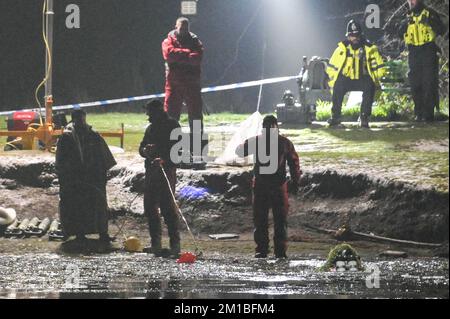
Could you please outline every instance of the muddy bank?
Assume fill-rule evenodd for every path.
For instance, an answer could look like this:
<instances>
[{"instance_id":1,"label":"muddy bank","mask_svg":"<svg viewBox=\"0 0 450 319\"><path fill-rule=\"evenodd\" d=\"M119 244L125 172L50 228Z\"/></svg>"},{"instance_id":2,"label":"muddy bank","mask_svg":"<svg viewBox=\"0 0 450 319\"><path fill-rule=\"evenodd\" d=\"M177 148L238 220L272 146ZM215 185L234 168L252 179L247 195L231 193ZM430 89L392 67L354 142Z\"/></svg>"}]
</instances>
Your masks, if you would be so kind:
<instances>
[{"instance_id":1,"label":"muddy bank","mask_svg":"<svg viewBox=\"0 0 450 319\"><path fill-rule=\"evenodd\" d=\"M404 183L372 178L362 174L352 175L330 171L315 170L304 173L300 193L291 199L290 230L295 233L304 223L319 227L336 229L345 224L350 225L353 230L401 239L429 242L448 242L449 222L448 217L449 203L448 194L431 189L423 189ZM252 231L251 192L251 183L252 175L249 168L222 167L211 167L203 171L179 170L178 177L177 194L180 204L195 232L200 233L234 232L243 233ZM23 210L36 211L45 210L47 215L57 215L57 190L58 183L54 168L54 159L50 156L28 158L8 157L0 158L0 205L17 208L19 215ZM110 172L108 189L109 203L112 211L122 213L143 214L142 197L145 178L141 160L128 156L119 159L119 165Z\"/></svg>"},{"instance_id":2,"label":"muddy bank","mask_svg":"<svg viewBox=\"0 0 450 319\"><path fill-rule=\"evenodd\" d=\"M341 175L332 171L305 174L302 183L303 187L301 196L305 199L304 204L300 204L300 215L295 220L308 222L317 226L325 226L329 228L336 229L345 224L350 225L352 229L363 232L371 232L392 238L407 239L426 242L439 242L448 241L449 223L449 202L448 193L443 193L428 189L422 189L403 183L378 179L374 180L362 174L354 175Z\"/></svg>"},{"instance_id":3,"label":"muddy bank","mask_svg":"<svg viewBox=\"0 0 450 319\"><path fill-rule=\"evenodd\" d=\"M57 177L55 171L54 158L51 154L39 155L32 155L16 153L18 156L6 156L0 157L0 185L4 187L4 188L13 189L19 184L25 186L41 188L47 188L51 186L53 182L57 182Z\"/></svg>"},{"instance_id":4,"label":"muddy bank","mask_svg":"<svg viewBox=\"0 0 450 319\"><path fill-rule=\"evenodd\" d=\"M291 208L290 227L296 229L305 223L315 226L336 229L347 223L354 230L395 238L429 242L443 242L448 241L449 222L448 217L449 200L447 193L441 193L434 190L417 188L403 183L371 178L363 174L353 175L340 174L334 171L311 171L304 174L299 194L291 199ZM218 168L199 172L179 171L178 196L188 217L198 232L241 231L248 231L252 228L251 211L251 183L252 175L250 169ZM124 185L134 192L143 192L144 173L131 170L127 168L117 168L115 180L122 179ZM186 195L183 189L207 190L205 195L199 198Z\"/></svg>"}]
</instances>

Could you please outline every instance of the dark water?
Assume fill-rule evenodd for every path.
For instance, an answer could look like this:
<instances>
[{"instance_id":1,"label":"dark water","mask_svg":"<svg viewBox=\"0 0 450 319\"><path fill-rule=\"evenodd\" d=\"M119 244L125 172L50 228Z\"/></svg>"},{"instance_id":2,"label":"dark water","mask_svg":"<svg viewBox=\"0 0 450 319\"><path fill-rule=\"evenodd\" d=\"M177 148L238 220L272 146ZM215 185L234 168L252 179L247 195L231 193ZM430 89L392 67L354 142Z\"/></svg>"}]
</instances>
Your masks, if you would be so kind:
<instances>
[{"instance_id":1,"label":"dark water","mask_svg":"<svg viewBox=\"0 0 450 319\"><path fill-rule=\"evenodd\" d=\"M22 256L6 255L0 256L0 298L204 298L402 298L449 298L449 286L448 259L414 259L365 262L366 272L326 273L318 272L317 268L324 262L319 260L294 260L286 261L242 259L228 259L224 257L208 258L193 265L178 265L172 260L164 260L141 254L134 255L120 254L101 256L72 257L53 254L31 254Z\"/></svg>"}]
</instances>

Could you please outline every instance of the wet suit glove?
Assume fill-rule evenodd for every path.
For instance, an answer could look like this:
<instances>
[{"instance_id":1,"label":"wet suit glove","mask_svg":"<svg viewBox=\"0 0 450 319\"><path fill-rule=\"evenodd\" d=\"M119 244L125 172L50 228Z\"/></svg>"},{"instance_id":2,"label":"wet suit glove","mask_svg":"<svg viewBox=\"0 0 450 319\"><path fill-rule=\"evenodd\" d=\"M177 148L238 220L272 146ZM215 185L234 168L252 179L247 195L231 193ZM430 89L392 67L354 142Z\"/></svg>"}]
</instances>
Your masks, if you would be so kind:
<instances>
[{"instance_id":1,"label":"wet suit glove","mask_svg":"<svg viewBox=\"0 0 450 319\"><path fill-rule=\"evenodd\" d=\"M299 189L299 183L296 181L292 181L292 180L288 182L288 192L293 195L296 195L298 193Z\"/></svg>"}]
</instances>

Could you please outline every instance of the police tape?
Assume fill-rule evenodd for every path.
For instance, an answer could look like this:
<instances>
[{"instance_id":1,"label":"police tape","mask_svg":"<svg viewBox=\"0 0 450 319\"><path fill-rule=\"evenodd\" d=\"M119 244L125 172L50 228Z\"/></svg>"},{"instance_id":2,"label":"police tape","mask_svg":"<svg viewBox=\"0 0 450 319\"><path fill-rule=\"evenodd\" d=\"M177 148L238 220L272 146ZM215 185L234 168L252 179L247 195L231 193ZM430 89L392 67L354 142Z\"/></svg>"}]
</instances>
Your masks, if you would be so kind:
<instances>
[{"instance_id":1,"label":"police tape","mask_svg":"<svg viewBox=\"0 0 450 319\"><path fill-rule=\"evenodd\" d=\"M116 104L126 103L133 102L142 101L165 97L165 93L159 93L161 94L156 94L141 96L117 99L106 100L93 102L55 106L53 108L54 111L59 111L99 106L106 106ZM246 88L266 85L287 82L298 78L298 76L290 76L286 77L280 77L261 80L230 84L226 85L203 88L201 91L203 93L208 93ZM9 115L20 110L15 110L13 111L0 112L0 116ZM34 109L24 109L19 111L34 111L39 110L36 108ZM46 109L41 109L42 112Z\"/></svg>"}]
</instances>

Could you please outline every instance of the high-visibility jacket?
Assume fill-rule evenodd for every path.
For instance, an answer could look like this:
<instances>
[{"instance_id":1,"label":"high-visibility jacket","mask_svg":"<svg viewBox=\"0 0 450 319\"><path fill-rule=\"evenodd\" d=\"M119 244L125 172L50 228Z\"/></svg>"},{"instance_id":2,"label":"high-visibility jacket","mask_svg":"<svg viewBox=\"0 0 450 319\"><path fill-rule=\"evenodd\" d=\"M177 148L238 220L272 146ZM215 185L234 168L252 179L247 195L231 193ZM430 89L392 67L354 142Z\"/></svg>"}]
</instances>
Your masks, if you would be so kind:
<instances>
[{"instance_id":1,"label":"high-visibility jacket","mask_svg":"<svg viewBox=\"0 0 450 319\"><path fill-rule=\"evenodd\" d=\"M353 49L352 45L347 40L339 43L327 67L327 73L329 77L329 86L333 88L339 75L341 74L353 80L358 80L367 72L377 86L380 86L380 80L387 74L387 69L383 59L376 45L374 45L367 41L359 48Z\"/></svg>"},{"instance_id":2,"label":"high-visibility jacket","mask_svg":"<svg viewBox=\"0 0 450 319\"><path fill-rule=\"evenodd\" d=\"M423 9L419 15L417 15L412 12L408 14L408 25L406 33L404 35L405 42L407 45L418 46L422 46L428 43L434 42L437 36L430 23L431 18L432 19L430 11L427 9Z\"/></svg>"}]
</instances>

